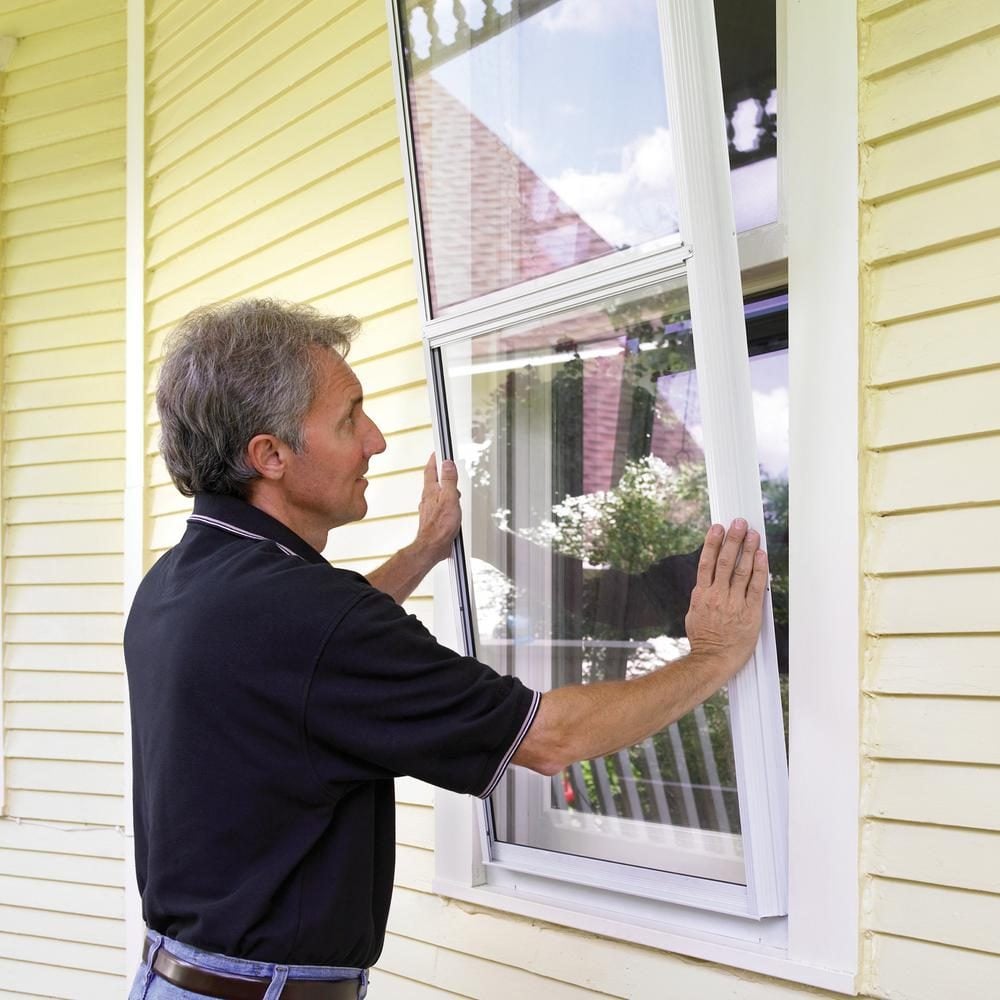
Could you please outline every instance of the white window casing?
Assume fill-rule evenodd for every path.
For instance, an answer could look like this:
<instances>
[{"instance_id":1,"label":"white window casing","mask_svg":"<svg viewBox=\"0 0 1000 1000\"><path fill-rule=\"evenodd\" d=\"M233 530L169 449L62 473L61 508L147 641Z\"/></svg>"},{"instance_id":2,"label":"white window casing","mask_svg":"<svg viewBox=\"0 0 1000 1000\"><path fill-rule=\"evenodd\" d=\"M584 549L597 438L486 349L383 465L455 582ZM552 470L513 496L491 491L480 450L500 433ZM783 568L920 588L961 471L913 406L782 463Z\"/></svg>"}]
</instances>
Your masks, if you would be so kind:
<instances>
[{"instance_id":1,"label":"white window casing","mask_svg":"<svg viewBox=\"0 0 1000 1000\"><path fill-rule=\"evenodd\" d=\"M791 452L792 596L790 711L791 772L787 786L772 631L765 629L753 660L730 688L748 887L670 874L645 887L629 868L490 842L481 803L444 792L436 794L436 890L444 895L592 932L849 993L854 992L858 945L857 802L857 409L856 50L854 12L835 0L820 0L806 11L794 0L779 4L779 39L787 33L788 61L778 58L783 136L779 165L782 193L778 223L739 238L745 266L766 265L787 246L790 263ZM429 381L440 390L442 375L433 350L494 330L554 315L617 293L636 292L686 272L694 326L713 520L726 522L740 513L762 532L759 476L752 428L749 377L724 131L720 115L703 110L722 103L718 61L704 56L715 47L711 5L692 0L658 0L674 143L683 239L673 237L598 259L463 303L431 316L396 7L388 1L415 259L418 263ZM470 609L460 605L472 598L461 554L437 575L435 627L442 640L471 648ZM436 446L446 447L447 412L436 413ZM840 206L837 214L816 211L824 203ZM833 535L842 541L834 552L825 547Z\"/></svg>"}]
</instances>

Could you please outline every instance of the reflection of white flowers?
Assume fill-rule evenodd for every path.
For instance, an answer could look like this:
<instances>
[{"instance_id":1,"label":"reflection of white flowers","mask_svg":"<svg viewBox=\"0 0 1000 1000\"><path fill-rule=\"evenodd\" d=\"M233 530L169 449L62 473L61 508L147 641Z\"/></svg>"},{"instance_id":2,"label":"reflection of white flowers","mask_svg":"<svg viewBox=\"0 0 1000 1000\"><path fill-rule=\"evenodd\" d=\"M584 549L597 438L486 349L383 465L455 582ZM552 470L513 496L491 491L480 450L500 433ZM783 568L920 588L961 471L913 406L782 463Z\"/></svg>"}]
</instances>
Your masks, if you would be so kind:
<instances>
[{"instance_id":1,"label":"reflection of white flowers","mask_svg":"<svg viewBox=\"0 0 1000 1000\"><path fill-rule=\"evenodd\" d=\"M648 640L656 656L663 662L671 662L690 653L690 641L686 638L677 638L665 635L659 635Z\"/></svg>"},{"instance_id":2,"label":"reflection of white flowers","mask_svg":"<svg viewBox=\"0 0 1000 1000\"><path fill-rule=\"evenodd\" d=\"M697 546L707 525L708 515L704 465L694 464L672 468L657 456L649 456L626 463L620 481L609 490L567 497L551 507L551 518L517 532L522 538L581 560L586 568L614 567L632 573L641 572L668 554L688 551ZM510 530L510 511L502 508L493 514L499 530Z\"/></svg>"},{"instance_id":3,"label":"reflection of white flowers","mask_svg":"<svg viewBox=\"0 0 1000 1000\"><path fill-rule=\"evenodd\" d=\"M634 245L677 231L677 202L672 148L669 129L657 128L622 148L620 169L584 172L571 168L544 180L564 202L611 245Z\"/></svg>"}]
</instances>

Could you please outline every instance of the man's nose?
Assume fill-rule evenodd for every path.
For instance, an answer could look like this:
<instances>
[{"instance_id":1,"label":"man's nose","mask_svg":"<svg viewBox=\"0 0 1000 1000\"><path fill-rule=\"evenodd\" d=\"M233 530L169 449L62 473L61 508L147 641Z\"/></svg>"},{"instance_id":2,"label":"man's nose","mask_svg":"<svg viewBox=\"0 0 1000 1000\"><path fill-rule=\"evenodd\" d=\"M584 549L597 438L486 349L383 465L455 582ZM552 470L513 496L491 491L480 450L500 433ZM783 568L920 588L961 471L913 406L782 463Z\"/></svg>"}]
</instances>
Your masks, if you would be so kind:
<instances>
[{"instance_id":1,"label":"man's nose","mask_svg":"<svg viewBox=\"0 0 1000 1000\"><path fill-rule=\"evenodd\" d=\"M369 436L368 447L368 455L380 454L385 451L387 446L384 436L374 421L371 421L371 432Z\"/></svg>"}]
</instances>

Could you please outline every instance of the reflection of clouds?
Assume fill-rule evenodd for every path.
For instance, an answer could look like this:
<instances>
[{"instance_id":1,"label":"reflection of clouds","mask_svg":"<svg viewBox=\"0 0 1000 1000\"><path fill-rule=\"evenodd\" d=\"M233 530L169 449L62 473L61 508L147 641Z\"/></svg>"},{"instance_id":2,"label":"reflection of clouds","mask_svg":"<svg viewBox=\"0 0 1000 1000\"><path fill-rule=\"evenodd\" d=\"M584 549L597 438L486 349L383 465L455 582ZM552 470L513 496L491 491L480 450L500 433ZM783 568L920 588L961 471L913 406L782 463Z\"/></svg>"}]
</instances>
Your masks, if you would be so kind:
<instances>
[{"instance_id":1,"label":"reflection of clouds","mask_svg":"<svg viewBox=\"0 0 1000 1000\"><path fill-rule=\"evenodd\" d=\"M572 31L590 33L600 33L622 25L623 21L635 12L641 0L567 0L561 1L541 11L537 16L541 25L547 30L554 32Z\"/></svg>"},{"instance_id":2,"label":"reflection of clouds","mask_svg":"<svg viewBox=\"0 0 1000 1000\"><path fill-rule=\"evenodd\" d=\"M758 461L769 476L786 476L788 471L788 389L783 386L777 386L767 392L753 391L753 406L758 449Z\"/></svg>"},{"instance_id":3,"label":"reflection of clouds","mask_svg":"<svg viewBox=\"0 0 1000 1000\"><path fill-rule=\"evenodd\" d=\"M609 243L616 245L635 245L677 230L676 192L672 150L669 129L658 128L623 147L620 170L586 172L571 168L545 180L564 202Z\"/></svg>"},{"instance_id":4,"label":"reflection of clouds","mask_svg":"<svg viewBox=\"0 0 1000 1000\"><path fill-rule=\"evenodd\" d=\"M739 103L731 119L731 123L733 130L733 138L732 143L736 150L746 152L759 148L760 142L760 125L762 114L758 102L754 99L747 99Z\"/></svg>"},{"instance_id":5,"label":"reflection of clouds","mask_svg":"<svg viewBox=\"0 0 1000 1000\"><path fill-rule=\"evenodd\" d=\"M787 476L789 463L789 443L788 424L789 402L787 383L787 352L776 352L771 355L758 356L751 359L751 379L756 384L752 389L752 400L759 462L767 475L774 477ZM658 378L658 391L660 396L684 424L687 432L697 443L699 447L704 447L704 435L695 372L689 371ZM759 388L760 383L781 379L781 383L766 388Z\"/></svg>"},{"instance_id":6,"label":"reflection of clouds","mask_svg":"<svg viewBox=\"0 0 1000 1000\"><path fill-rule=\"evenodd\" d=\"M534 160L538 155L538 151L534 136L527 130L518 126L509 117L504 120L504 135L505 143L520 160L527 162Z\"/></svg>"},{"instance_id":7,"label":"reflection of clouds","mask_svg":"<svg viewBox=\"0 0 1000 1000\"><path fill-rule=\"evenodd\" d=\"M735 218L737 231L742 232L760 226L775 222L777 218L777 161L775 157L765 159L750 163L731 171L730 177L733 195Z\"/></svg>"}]
</instances>

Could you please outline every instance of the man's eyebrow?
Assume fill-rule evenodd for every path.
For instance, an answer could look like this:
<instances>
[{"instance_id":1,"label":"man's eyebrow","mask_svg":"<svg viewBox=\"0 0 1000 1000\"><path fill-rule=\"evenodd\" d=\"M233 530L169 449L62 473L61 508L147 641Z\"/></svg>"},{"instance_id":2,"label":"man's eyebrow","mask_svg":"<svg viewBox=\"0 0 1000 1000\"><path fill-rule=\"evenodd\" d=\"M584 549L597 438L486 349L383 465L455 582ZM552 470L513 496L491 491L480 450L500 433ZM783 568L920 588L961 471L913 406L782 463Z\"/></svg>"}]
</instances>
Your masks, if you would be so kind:
<instances>
[{"instance_id":1,"label":"man's eyebrow","mask_svg":"<svg viewBox=\"0 0 1000 1000\"><path fill-rule=\"evenodd\" d=\"M363 392L359 389L349 396L345 410L348 413L354 410L359 405L363 403L364 396Z\"/></svg>"}]
</instances>

